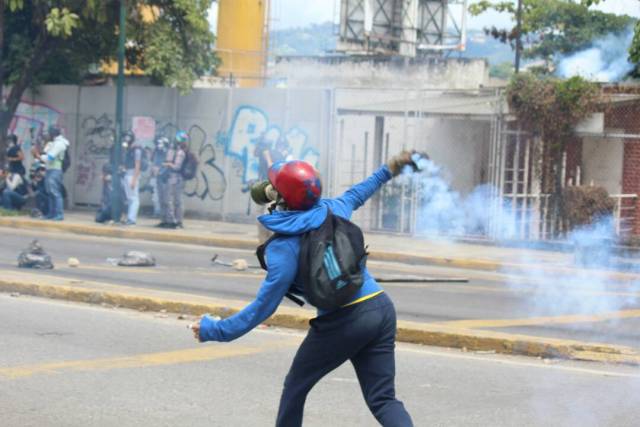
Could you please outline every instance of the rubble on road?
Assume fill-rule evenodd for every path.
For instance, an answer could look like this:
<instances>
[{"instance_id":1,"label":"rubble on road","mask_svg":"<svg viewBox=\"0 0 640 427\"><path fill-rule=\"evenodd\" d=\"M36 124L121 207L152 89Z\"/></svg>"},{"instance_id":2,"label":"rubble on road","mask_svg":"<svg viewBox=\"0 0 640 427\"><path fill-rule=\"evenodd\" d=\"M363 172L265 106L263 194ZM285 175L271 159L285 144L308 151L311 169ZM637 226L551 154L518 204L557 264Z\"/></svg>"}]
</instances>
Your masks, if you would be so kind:
<instances>
[{"instance_id":1,"label":"rubble on road","mask_svg":"<svg viewBox=\"0 0 640 427\"><path fill-rule=\"evenodd\" d=\"M44 269L53 269L54 267L51 257L47 254L37 240L33 240L29 246L19 254L18 261L18 266L21 268Z\"/></svg>"},{"instance_id":2,"label":"rubble on road","mask_svg":"<svg viewBox=\"0 0 640 427\"><path fill-rule=\"evenodd\" d=\"M242 271L247 270L248 266L247 260L243 259L234 259L232 263L232 268L233 268L238 271Z\"/></svg>"},{"instance_id":3,"label":"rubble on road","mask_svg":"<svg viewBox=\"0 0 640 427\"><path fill-rule=\"evenodd\" d=\"M214 254L211 260L212 263L214 264L232 268L238 271L244 271L248 269L260 269L261 267L257 265L250 265L246 260L241 258L233 260L231 263L220 260L218 254Z\"/></svg>"},{"instance_id":4,"label":"rubble on road","mask_svg":"<svg viewBox=\"0 0 640 427\"><path fill-rule=\"evenodd\" d=\"M135 266L148 267L156 265L156 261L154 257L150 254L140 251L129 251L124 254L124 256L118 260L117 265L120 266L128 266L126 267Z\"/></svg>"},{"instance_id":5,"label":"rubble on road","mask_svg":"<svg viewBox=\"0 0 640 427\"><path fill-rule=\"evenodd\" d=\"M376 275L375 280L380 283L468 283L470 279L463 277L427 277L412 275L398 275L394 276L390 275Z\"/></svg>"}]
</instances>

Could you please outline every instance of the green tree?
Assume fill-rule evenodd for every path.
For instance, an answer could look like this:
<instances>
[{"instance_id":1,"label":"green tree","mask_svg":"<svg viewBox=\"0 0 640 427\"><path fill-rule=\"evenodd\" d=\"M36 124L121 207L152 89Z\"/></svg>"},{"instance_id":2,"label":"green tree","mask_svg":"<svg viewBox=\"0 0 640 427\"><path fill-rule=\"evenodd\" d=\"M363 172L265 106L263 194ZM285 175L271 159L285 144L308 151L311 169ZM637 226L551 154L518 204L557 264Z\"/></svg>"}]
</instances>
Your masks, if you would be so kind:
<instances>
[{"instance_id":1,"label":"green tree","mask_svg":"<svg viewBox=\"0 0 640 427\"><path fill-rule=\"evenodd\" d=\"M499 79L506 80L510 79L514 73L514 68L512 62L502 62L502 63L490 66L490 77Z\"/></svg>"},{"instance_id":2,"label":"green tree","mask_svg":"<svg viewBox=\"0 0 640 427\"><path fill-rule=\"evenodd\" d=\"M0 0L0 159L4 158L6 133L25 90L44 83L80 83L91 68L105 61L116 60L117 50L120 0ZM207 13L213 0L128 0L127 5L127 33L126 56L128 65L137 67L159 84L176 87L184 92L190 89L195 79L208 73L214 73L219 61L213 50L214 37L209 28ZM3 87L10 87L7 94L3 94Z\"/></svg>"},{"instance_id":3,"label":"green tree","mask_svg":"<svg viewBox=\"0 0 640 427\"><path fill-rule=\"evenodd\" d=\"M560 213L564 211L562 195L564 184L562 180L562 170L563 156L570 144L575 143L575 128L578 123L589 116L604 105L599 86L580 77L561 79L542 77L529 73L522 73L514 76L507 87L506 96L510 110L516 117L521 128L539 137L543 144L542 151L543 158L541 175L543 191L552 193L552 205L557 223L556 231L560 231Z\"/></svg>"},{"instance_id":4,"label":"green tree","mask_svg":"<svg viewBox=\"0 0 640 427\"><path fill-rule=\"evenodd\" d=\"M634 37L631 45L629 51L630 56L629 57L630 61L637 64L640 63L640 21L636 21L635 28ZM582 3L587 7L601 2L601 0L582 0Z\"/></svg>"},{"instance_id":5,"label":"green tree","mask_svg":"<svg viewBox=\"0 0 640 427\"><path fill-rule=\"evenodd\" d=\"M523 54L525 58L540 58L552 62L556 54L564 55L584 49L595 39L610 33L618 33L625 30L634 22L631 17L605 13L589 9L587 5L579 1L563 0L522 0L523 4L521 33L524 47ZM505 29L494 27L484 29L486 33L505 43L510 43L513 48L518 35L515 25L516 5L513 1L495 1L483 0L470 6L469 10L472 15L478 15L490 10L509 13L513 16L514 27Z\"/></svg>"}]
</instances>

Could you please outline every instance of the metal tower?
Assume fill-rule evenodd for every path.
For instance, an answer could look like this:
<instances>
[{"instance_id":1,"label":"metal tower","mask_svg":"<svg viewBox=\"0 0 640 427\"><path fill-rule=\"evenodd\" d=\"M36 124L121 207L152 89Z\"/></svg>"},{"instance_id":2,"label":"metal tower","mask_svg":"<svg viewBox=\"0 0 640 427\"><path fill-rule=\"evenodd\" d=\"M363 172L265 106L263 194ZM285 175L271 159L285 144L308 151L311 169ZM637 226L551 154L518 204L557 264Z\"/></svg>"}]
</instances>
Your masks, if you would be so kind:
<instances>
[{"instance_id":1,"label":"metal tower","mask_svg":"<svg viewBox=\"0 0 640 427\"><path fill-rule=\"evenodd\" d=\"M412 57L431 55L435 52L465 49L466 29L466 0L341 0L338 51L354 54L369 55L376 54Z\"/></svg>"}]
</instances>

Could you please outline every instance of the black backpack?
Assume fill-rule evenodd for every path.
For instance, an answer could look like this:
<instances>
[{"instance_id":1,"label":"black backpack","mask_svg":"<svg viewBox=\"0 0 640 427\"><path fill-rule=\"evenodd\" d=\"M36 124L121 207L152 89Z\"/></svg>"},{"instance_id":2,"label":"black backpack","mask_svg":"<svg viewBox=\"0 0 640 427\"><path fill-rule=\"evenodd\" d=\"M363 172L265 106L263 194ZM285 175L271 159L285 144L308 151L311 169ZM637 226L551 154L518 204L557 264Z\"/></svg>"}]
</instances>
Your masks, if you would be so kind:
<instances>
[{"instance_id":1,"label":"black backpack","mask_svg":"<svg viewBox=\"0 0 640 427\"><path fill-rule=\"evenodd\" d=\"M362 286L364 281L362 272L365 266L367 255L363 234L359 227L348 220L335 215L329 209L326 219L319 228L307 232L302 235L300 241L300 252L298 262L298 271L295 281L296 287L302 287L306 298L313 306L325 310L334 310L350 302ZM280 236L276 234L257 249L257 255L263 269L268 269L264 257L267 245L275 238ZM302 306L302 301L290 292L286 296Z\"/></svg>"},{"instance_id":2,"label":"black backpack","mask_svg":"<svg viewBox=\"0 0 640 427\"><path fill-rule=\"evenodd\" d=\"M149 157L147 151L143 148L139 146L135 146L126 151L125 167L128 169L133 169L135 166L135 154L136 150L140 150L141 154L140 159L140 172L146 172L149 167Z\"/></svg>"},{"instance_id":3,"label":"black backpack","mask_svg":"<svg viewBox=\"0 0 640 427\"><path fill-rule=\"evenodd\" d=\"M198 166L198 159L191 151L187 150L185 153L185 158L180 172L184 180L188 181L194 179L196 175Z\"/></svg>"},{"instance_id":4,"label":"black backpack","mask_svg":"<svg viewBox=\"0 0 640 427\"><path fill-rule=\"evenodd\" d=\"M62 163L62 170L64 174L70 167L71 165L71 160L70 147L66 147Z\"/></svg>"}]
</instances>

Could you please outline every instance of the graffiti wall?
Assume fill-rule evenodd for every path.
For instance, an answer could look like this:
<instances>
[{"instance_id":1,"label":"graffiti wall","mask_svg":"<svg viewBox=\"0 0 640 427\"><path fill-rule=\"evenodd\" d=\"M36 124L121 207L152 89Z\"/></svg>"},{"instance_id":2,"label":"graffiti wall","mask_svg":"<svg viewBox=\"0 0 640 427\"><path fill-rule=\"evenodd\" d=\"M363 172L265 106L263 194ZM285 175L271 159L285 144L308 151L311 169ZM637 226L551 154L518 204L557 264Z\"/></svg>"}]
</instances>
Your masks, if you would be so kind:
<instances>
[{"instance_id":1,"label":"graffiti wall","mask_svg":"<svg viewBox=\"0 0 640 427\"><path fill-rule=\"evenodd\" d=\"M280 160L302 159L322 168L322 148L329 133L323 130L323 117L328 117L330 105L323 90L303 91L276 89L198 89L182 97L174 89L149 87L131 87L125 93L125 128L132 131L151 157L155 139L162 135L172 140L178 130L185 130L190 136L190 149L198 159L198 170L195 178L186 183L184 195L187 213L202 217L250 221L258 211L250 203L248 188L254 181L265 178L268 165ZM73 200L76 205L89 206L99 204L102 182L102 168L110 159L115 137L115 95L112 87L87 88L46 86L46 101L24 102L11 127L29 150L46 126L56 124L64 128L73 148L72 169L65 178L68 187L73 187ZM143 176L141 183L143 208L151 204L150 168Z\"/></svg>"},{"instance_id":2,"label":"graffiti wall","mask_svg":"<svg viewBox=\"0 0 640 427\"><path fill-rule=\"evenodd\" d=\"M20 103L9 128L9 133L15 134L22 145L23 150L25 154L25 165L28 169L32 162L32 156L31 151L33 147L42 143L41 139L44 131L50 126L55 125L64 128L64 124L62 118L62 113L54 107L43 103L33 102L25 100Z\"/></svg>"},{"instance_id":3,"label":"graffiti wall","mask_svg":"<svg viewBox=\"0 0 640 427\"><path fill-rule=\"evenodd\" d=\"M293 127L284 131L278 124L270 122L267 113L256 107L249 105L242 105L235 110L229 130L218 135L218 143L224 146L224 153L236 160L236 167L240 169L242 176L242 182L246 184L259 180L266 179L266 167L275 161L298 159L307 161L318 167L319 155L318 149L310 143L310 139L306 131L299 127Z\"/></svg>"}]
</instances>

